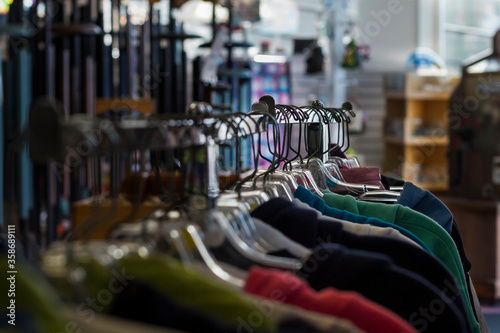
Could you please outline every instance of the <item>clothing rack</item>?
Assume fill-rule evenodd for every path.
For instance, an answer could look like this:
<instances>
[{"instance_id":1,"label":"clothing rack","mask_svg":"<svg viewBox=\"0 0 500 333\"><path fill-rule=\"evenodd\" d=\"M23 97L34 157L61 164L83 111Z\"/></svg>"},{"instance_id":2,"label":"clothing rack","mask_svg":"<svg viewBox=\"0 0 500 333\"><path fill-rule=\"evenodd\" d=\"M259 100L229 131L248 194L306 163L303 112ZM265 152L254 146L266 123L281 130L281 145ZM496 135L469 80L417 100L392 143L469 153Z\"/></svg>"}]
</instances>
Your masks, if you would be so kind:
<instances>
[{"instance_id":1,"label":"clothing rack","mask_svg":"<svg viewBox=\"0 0 500 333\"><path fill-rule=\"evenodd\" d=\"M83 140L88 144L90 150L97 150L101 153L108 153L113 149L110 137L115 130L120 137L120 145L119 149L130 150L172 148L181 148L193 145L200 145L206 143L206 136L210 133L220 140L229 140L233 138L253 134L259 131L264 131L267 123L264 116L255 116L238 113L218 115L203 113L207 103L192 103L189 115L154 115L137 118L123 119L116 121L95 117L88 119L75 115L66 120L58 113L57 104L46 101L45 107L30 110L30 139L31 155L33 160L40 161L53 159L62 162L70 149L76 149L78 144ZM91 140L91 136L97 131L102 131L105 135L102 141ZM41 147L45 147L54 142L61 142L52 150L42 150ZM146 138L149 140L142 140L126 141L126 138ZM163 132L160 140L154 135ZM43 130L51 127L51 132ZM252 121L243 121L247 118Z\"/></svg>"},{"instance_id":2,"label":"clothing rack","mask_svg":"<svg viewBox=\"0 0 500 333\"><path fill-rule=\"evenodd\" d=\"M69 288L78 304L91 294L85 287L87 276L97 280L94 269L109 271L108 259L161 290L170 287L168 264L172 259L182 262L183 275L175 277L180 281L189 278L188 268L198 268L216 283L225 283L233 293L242 291L269 298L268 289L295 292L284 280L307 286L313 309L331 314L326 302L318 303L324 293L330 294L329 303L347 296L343 291L357 291L361 296L351 314L335 314L348 317L367 332L374 333L382 326L384 332L416 332L423 325L412 314L421 304L442 303L443 312L431 322L426 322L432 332L441 333L451 326L454 333L481 332L473 303L473 289L467 283L468 274L459 254L460 238L452 239L451 213L445 218L428 207L441 207L433 196L421 193L432 204L420 206L421 213L401 205L365 204L358 197L330 192L327 185L315 193L309 187L315 180L305 176L306 170L320 155L318 142L309 145L309 156L294 164L285 149L275 149L270 167L240 179L239 174L228 191L220 189L217 156L219 144L233 139L238 147L238 140L246 136L269 132L269 125L273 126L272 135L282 134L284 142L289 140L291 126L307 127L318 125L320 133L329 132L322 128L336 122L343 128L352 111L347 103L340 108L327 108L316 102L312 106L275 105L271 97L265 96L253 105L250 114L215 114L206 102L191 103L187 114L153 115L131 115L123 117L94 116L89 118L73 115L66 119L57 103L47 100L31 110L29 139L33 160L44 163L50 161L67 162L71 151L85 143L92 153L87 156L94 163L104 156L121 156L115 153L137 152L141 175L147 154L178 149L183 151L179 167L183 184L180 199L159 195L161 204L139 221L132 221L141 200L130 200L132 208L106 236L107 243L87 237L91 231L110 222L120 211L117 197L111 194L107 207L103 192L94 191L92 213L74 232L75 237L51 244L42 261L47 277ZM283 234L263 237L261 223L275 226ZM369 303L373 316L356 317L357 310ZM405 201L413 198L411 191L419 191L410 183L403 183L406 193ZM453 300L442 292L444 287L458 290ZM87 267L89 259L101 258L104 264ZM70 275L84 270L81 279L69 279ZM279 171L280 163L285 161L293 167ZM93 177L104 171L92 165ZM355 327L349 326L346 332L359 333ZM412 293L405 303L404 292ZM151 170L157 166L151 157ZM324 156L331 147L325 145ZM94 187L101 186L99 182L92 182ZM239 275L242 268L248 275ZM279 254L285 248L289 253ZM114 304L119 308L121 300Z\"/></svg>"},{"instance_id":3,"label":"clothing rack","mask_svg":"<svg viewBox=\"0 0 500 333\"><path fill-rule=\"evenodd\" d=\"M66 119L59 110L61 106L48 100L40 103L39 107L32 108L30 116L30 151L32 159L38 163L52 160L64 166L73 158L69 153L78 150L83 144L91 154L87 154L87 158L93 158L95 164L99 155L109 155L116 156L121 151L132 151L180 149L192 146L204 146L206 183L200 191L208 200L201 207L215 207L215 200L219 192L219 187L216 168L217 162L218 144L236 138L240 138L266 130L270 120L275 118L277 124L306 124L309 135L309 145L308 150L312 156L324 156L329 147L330 133L327 125L334 122L341 123L348 119L347 114L352 113L349 103L340 108L326 108L320 105L298 107L274 104L274 98L265 95L259 102L253 104L250 115L240 114L213 114L210 105L203 103L192 103L187 115L172 114L166 115L142 115L121 119L113 119L97 116L90 118L74 115ZM94 178L94 195L100 195L101 181ZM94 164L93 169L94 177L101 172L99 165ZM114 180L113 187L117 187L120 181ZM236 175L240 173L237 162ZM193 196L192 200L204 202ZM320 137L323 141L314 141Z\"/></svg>"},{"instance_id":4,"label":"clothing rack","mask_svg":"<svg viewBox=\"0 0 500 333\"><path fill-rule=\"evenodd\" d=\"M210 206L214 206L214 200L218 193L217 168L218 143L254 134L266 130L270 115L223 114L219 115L211 114L211 106L205 103L191 103L188 115L155 115L129 119L112 120L96 117L89 119L76 116L71 117L66 121L57 111L56 104L46 101L41 107L32 109L30 120L30 147L31 157L34 161L41 162L53 160L63 164L68 163L68 159L74 158L68 153L75 151L84 144L87 150L93 153L88 156L107 154L115 154L121 151L181 149L198 146L205 147L206 186L201 191L209 198ZM52 147L51 151L45 148ZM51 132L46 132L47 127Z\"/></svg>"}]
</instances>

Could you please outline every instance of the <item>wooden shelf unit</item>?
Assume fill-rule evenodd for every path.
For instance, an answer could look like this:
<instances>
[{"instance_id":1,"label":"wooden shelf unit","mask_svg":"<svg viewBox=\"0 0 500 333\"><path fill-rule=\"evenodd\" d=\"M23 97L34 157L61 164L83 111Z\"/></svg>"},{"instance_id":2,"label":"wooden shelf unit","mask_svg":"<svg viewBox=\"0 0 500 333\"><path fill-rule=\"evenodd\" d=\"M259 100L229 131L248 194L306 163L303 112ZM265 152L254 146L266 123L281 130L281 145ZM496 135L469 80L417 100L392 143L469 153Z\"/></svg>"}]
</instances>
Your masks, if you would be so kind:
<instances>
[{"instance_id":1,"label":"wooden shelf unit","mask_svg":"<svg viewBox=\"0 0 500 333\"><path fill-rule=\"evenodd\" d=\"M419 100L430 100L428 99L437 100L448 100L450 93L448 92L412 92L405 96L405 92L395 91L386 91L384 95L388 98L406 100L406 99Z\"/></svg>"},{"instance_id":2,"label":"wooden shelf unit","mask_svg":"<svg viewBox=\"0 0 500 333\"><path fill-rule=\"evenodd\" d=\"M425 189L433 191L448 191L448 165L447 154L449 142L448 130L448 102L450 95L448 88L443 83L443 77L420 77L413 73L399 74L404 77L399 80L404 84L399 86L399 90L390 90L389 78L386 78L385 100L386 104L386 116L384 127L385 154L383 172L412 182ZM421 91L424 86L433 87L436 91Z\"/></svg>"},{"instance_id":3,"label":"wooden shelf unit","mask_svg":"<svg viewBox=\"0 0 500 333\"><path fill-rule=\"evenodd\" d=\"M417 137L404 138L395 136L387 135L384 140L388 143L404 145L429 145L433 144L441 146L448 146L449 142L449 137L440 137L436 136L430 137L417 136Z\"/></svg>"}]
</instances>

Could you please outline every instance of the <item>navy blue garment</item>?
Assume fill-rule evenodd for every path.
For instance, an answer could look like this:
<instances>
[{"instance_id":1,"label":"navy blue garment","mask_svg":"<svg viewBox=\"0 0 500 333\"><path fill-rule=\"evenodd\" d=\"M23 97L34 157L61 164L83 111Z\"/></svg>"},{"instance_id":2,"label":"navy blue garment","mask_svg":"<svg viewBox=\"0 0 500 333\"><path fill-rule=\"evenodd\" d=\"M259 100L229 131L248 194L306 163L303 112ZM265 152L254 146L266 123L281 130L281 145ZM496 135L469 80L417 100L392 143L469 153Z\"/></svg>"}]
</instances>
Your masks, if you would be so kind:
<instances>
[{"instance_id":1,"label":"navy blue garment","mask_svg":"<svg viewBox=\"0 0 500 333\"><path fill-rule=\"evenodd\" d=\"M381 178L384 186L403 186L402 198L399 198L398 203L413 209L433 219L447 230L452 238L456 246L459 253L464 271L467 275L471 268L471 264L466 255L460 231L456 222L452 214L443 202L441 201L431 193L419 188L413 184L382 175ZM437 208L438 212L433 212L433 208Z\"/></svg>"},{"instance_id":2,"label":"navy blue garment","mask_svg":"<svg viewBox=\"0 0 500 333\"><path fill-rule=\"evenodd\" d=\"M406 320L419 331L428 333L459 332L470 332L470 326L466 325L463 316L454 304L438 289L420 276L412 272L396 266L388 256L360 250L349 249L341 245L330 243L324 243L315 248L314 252L297 274L304 279L316 290L332 287L337 289L354 291L394 312Z\"/></svg>"},{"instance_id":3,"label":"navy blue garment","mask_svg":"<svg viewBox=\"0 0 500 333\"><path fill-rule=\"evenodd\" d=\"M444 228L451 235L453 218L452 214L443 202L430 192L420 188L409 182L404 182L403 189L398 199L397 203L410 208L423 214L431 218Z\"/></svg>"},{"instance_id":4,"label":"navy blue garment","mask_svg":"<svg viewBox=\"0 0 500 333\"><path fill-rule=\"evenodd\" d=\"M324 215L360 224L368 224L379 227L389 227L395 229L421 246L425 250L430 252L429 248L414 234L406 229L397 225L378 219L359 215L343 210L328 206L323 199L302 186L299 186L294 193L294 197L314 208Z\"/></svg>"},{"instance_id":5,"label":"navy blue garment","mask_svg":"<svg viewBox=\"0 0 500 333\"><path fill-rule=\"evenodd\" d=\"M446 206L439 199L434 197L431 201L431 206L435 206L438 205L436 201L437 199L441 204L440 208L436 214L429 209L428 209L425 202L429 200L429 196L427 194L423 195L422 194L414 196L415 188L420 189L413 184L407 186L407 182L382 175L381 179L384 186L403 186L404 189L410 189L409 194L407 193L403 199L403 202L397 202L405 206L413 198L421 197L424 199L417 202L416 208L410 207L432 218L441 225L449 232L457 248L459 254L466 279L469 296L470 300L477 300L477 296L470 284L471 282L470 275L471 263L467 257L459 228L452 214ZM487 331L487 326L483 315L479 306L475 304L473 307L474 313L480 324L483 331ZM443 205L445 209L442 208Z\"/></svg>"},{"instance_id":6,"label":"navy blue garment","mask_svg":"<svg viewBox=\"0 0 500 333\"><path fill-rule=\"evenodd\" d=\"M445 293L464 316L467 318L464 304L455 280L447 268L435 257L426 251L411 244L392 238L368 235L357 235L343 230L342 223L329 220L318 219L317 214L313 211L298 207L293 203L285 199L277 198L264 204L252 213L264 221L280 231L293 240L309 248L317 246L323 243L334 243L343 245L351 249L363 250L386 255L392 259L396 265L419 275ZM270 209L271 213L265 214ZM465 320L467 325L469 320Z\"/></svg>"},{"instance_id":7,"label":"navy blue garment","mask_svg":"<svg viewBox=\"0 0 500 333\"><path fill-rule=\"evenodd\" d=\"M280 231L287 237L308 248L314 247L317 242L316 238L318 234L317 227L317 214L314 210L303 209L298 207L292 202L286 199L277 197L279 198L273 198L261 205L251 212L251 216L259 219ZM297 222L307 222L307 227L303 228L297 228ZM291 210L294 215L287 214ZM291 215L292 219L287 221L287 220Z\"/></svg>"},{"instance_id":8,"label":"navy blue garment","mask_svg":"<svg viewBox=\"0 0 500 333\"><path fill-rule=\"evenodd\" d=\"M384 184L403 186L403 190L399 199L398 203L420 212L436 221L439 224L450 234L457 248L461 261L467 284L470 299L474 298L470 284L470 280L469 276L471 268L471 263L466 255L460 231L456 222L452 214L443 202L428 191L422 189L409 182L398 180L382 175L381 178ZM474 306L473 308L477 318L477 310Z\"/></svg>"}]
</instances>

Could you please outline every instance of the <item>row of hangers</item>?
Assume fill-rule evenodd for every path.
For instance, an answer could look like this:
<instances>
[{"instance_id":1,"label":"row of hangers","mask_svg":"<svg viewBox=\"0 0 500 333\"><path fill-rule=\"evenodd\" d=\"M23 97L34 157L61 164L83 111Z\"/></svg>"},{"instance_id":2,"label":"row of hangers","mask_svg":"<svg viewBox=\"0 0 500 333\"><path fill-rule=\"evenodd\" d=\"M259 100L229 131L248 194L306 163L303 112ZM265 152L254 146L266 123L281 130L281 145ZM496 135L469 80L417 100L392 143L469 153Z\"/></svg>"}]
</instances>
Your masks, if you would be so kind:
<instances>
[{"instance_id":1,"label":"row of hangers","mask_svg":"<svg viewBox=\"0 0 500 333\"><path fill-rule=\"evenodd\" d=\"M207 103L192 103L187 115L159 116L118 119L75 120L63 126L59 123L59 129L68 144L73 144L83 137L88 141L95 128L105 128L103 138L94 148L95 155L104 153L117 157L123 149L139 151L139 166L144 172L146 151L151 155L150 166L158 180L167 155L174 160L173 164L181 176L184 187L179 196L159 181L164 206L139 222L132 224L119 224L104 242L89 241L87 237L92 229L110 219L118 208L114 205L104 214L98 214L101 192L95 199L95 213L75 233L79 234L81 241L68 240L54 244L45 252L42 262L44 270L50 277L71 276L79 269L77 259L95 257L109 265L125 255L136 255L146 258L151 254L158 253L174 256L187 265L194 266L237 288L243 288L245 281L245 270L227 269L226 264L218 261L212 253L213 248L222 248L247 262L256 265L294 271L302 267L302 258L288 258L267 254L276 249L272 241L260 235L250 214L250 210L275 197L293 198L293 193L300 183L321 197L329 182L342 187L361 200L394 202L400 193L381 189L372 185L346 183L338 169L343 166L360 167L357 158L327 157L332 148L346 151L349 146L348 125L354 113L350 104L346 103L340 108L326 108L317 101L310 106L276 105L269 95L254 103L249 113L215 114ZM264 156L260 145L251 145L255 166L260 158L266 159L271 165L266 169L255 168L244 175L239 171L241 140L254 135L268 137L270 156ZM232 142L236 151L235 181L221 190L219 184L217 158L219 143ZM70 280L79 301L85 299L85 278ZM332 140L331 123L337 126L336 140ZM298 142L293 142L294 127L298 129ZM305 143L308 156L302 156L301 149ZM339 143L334 148L329 147L330 142ZM306 131L317 131L312 135L307 136ZM51 156L62 158L54 151ZM109 193L117 193L116 187Z\"/></svg>"},{"instance_id":2,"label":"row of hangers","mask_svg":"<svg viewBox=\"0 0 500 333\"><path fill-rule=\"evenodd\" d=\"M395 202L399 195L398 189L388 190L382 190L378 187L373 185L350 183L346 182L340 171L340 167L360 167L359 160L354 156L343 158L336 156L330 156L331 151L336 150L347 151L350 145L349 134L350 117L355 117L351 104L347 102L340 108L325 108L319 100L314 100L311 106L275 105L271 96L264 96L259 102L253 105L253 109L262 110L268 108L275 109L276 115L276 122L282 125L278 133L267 131L267 142L281 143L283 146L267 147L273 156L273 161L263 156L260 149L258 153L259 157L267 160L272 165L266 170L256 170L251 178L255 178L257 174L273 177L281 177L285 174L291 175L302 184L316 194L323 197L323 191L334 186L342 186L350 194L361 200L380 201L391 203ZM337 138L332 140L332 130L330 124L337 124ZM292 133L294 128L298 129L297 140L294 144ZM306 146L307 157L301 156L302 145ZM293 191L297 186L292 179L288 184ZM310 135L310 131L316 131L315 135ZM270 132L274 137L269 137ZM330 145L333 141L336 145ZM313 173L312 169L318 171Z\"/></svg>"}]
</instances>

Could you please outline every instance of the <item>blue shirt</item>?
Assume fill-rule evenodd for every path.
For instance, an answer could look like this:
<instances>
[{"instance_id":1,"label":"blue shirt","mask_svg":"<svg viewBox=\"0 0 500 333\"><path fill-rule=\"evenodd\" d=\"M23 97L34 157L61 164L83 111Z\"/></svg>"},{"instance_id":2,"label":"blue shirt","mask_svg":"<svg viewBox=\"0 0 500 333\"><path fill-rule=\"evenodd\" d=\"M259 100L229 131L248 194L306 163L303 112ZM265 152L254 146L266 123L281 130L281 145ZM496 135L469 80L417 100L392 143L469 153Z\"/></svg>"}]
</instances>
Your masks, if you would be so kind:
<instances>
[{"instance_id":1,"label":"blue shirt","mask_svg":"<svg viewBox=\"0 0 500 333\"><path fill-rule=\"evenodd\" d=\"M294 193L294 197L316 209L324 215L360 224L368 224L380 227L390 227L399 231L400 233L414 241L427 251L430 252L429 248L415 235L406 229L397 225L386 222L376 218L372 218L359 215L343 210L341 210L327 206L323 199L301 186L300 185Z\"/></svg>"}]
</instances>

